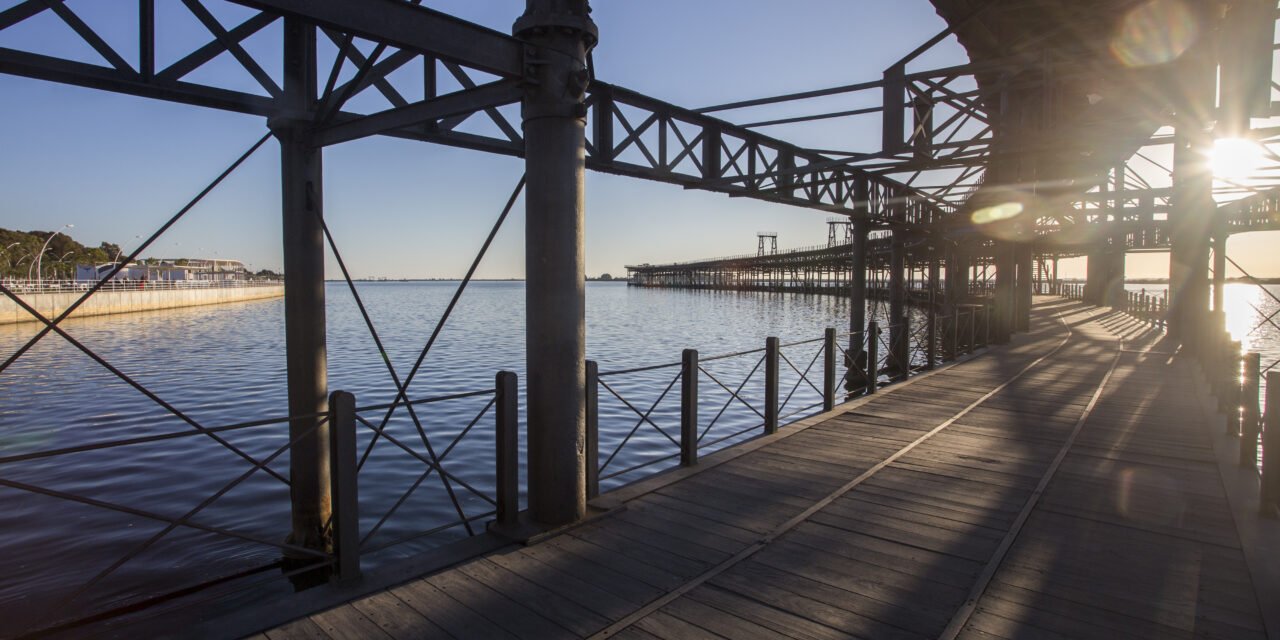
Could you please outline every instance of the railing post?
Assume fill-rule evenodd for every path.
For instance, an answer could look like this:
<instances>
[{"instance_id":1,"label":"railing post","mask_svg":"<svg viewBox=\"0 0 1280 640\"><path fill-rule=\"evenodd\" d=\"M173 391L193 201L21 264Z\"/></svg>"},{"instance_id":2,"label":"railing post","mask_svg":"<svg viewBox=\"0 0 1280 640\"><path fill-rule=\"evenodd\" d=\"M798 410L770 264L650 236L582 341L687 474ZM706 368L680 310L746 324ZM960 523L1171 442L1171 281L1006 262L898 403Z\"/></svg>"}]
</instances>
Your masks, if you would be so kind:
<instances>
[{"instance_id":1,"label":"railing post","mask_svg":"<svg viewBox=\"0 0 1280 640\"><path fill-rule=\"evenodd\" d=\"M1241 377L1241 343L1233 340L1227 354L1228 361L1225 373L1227 377L1227 415L1226 432L1228 436L1238 436L1240 431L1240 412L1242 384Z\"/></svg>"},{"instance_id":2,"label":"railing post","mask_svg":"<svg viewBox=\"0 0 1280 640\"><path fill-rule=\"evenodd\" d=\"M1280 509L1280 371L1267 373L1266 416L1263 437L1263 457L1261 475L1260 500L1260 511L1264 516L1275 517Z\"/></svg>"},{"instance_id":3,"label":"railing post","mask_svg":"<svg viewBox=\"0 0 1280 640\"><path fill-rule=\"evenodd\" d=\"M836 389L836 330L832 328L825 328L823 354L824 359L823 396L823 411L830 411L834 408Z\"/></svg>"},{"instance_id":4,"label":"railing post","mask_svg":"<svg viewBox=\"0 0 1280 640\"><path fill-rule=\"evenodd\" d=\"M766 341L765 364L765 406L764 431L766 435L776 433L778 429L779 397L779 341L777 337L768 337Z\"/></svg>"},{"instance_id":5,"label":"railing post","mask_svg":"<svg viewBox=\"0 0 1280 640\"><path fill-rule=\"evenodd\" d=\"M878 385L879 366L878 362L879 340L878 342L879 330L878 324L875 320L868 322L866 335L867 337L867 359L866 374L867 382L865 394L870 394L875 393Z\"/></svg>"},{"instance_id":6,"label":"railing post","mask_svg":"<svg viewBox=\"0 0 1280 640\"><path fill-rule=\"evenodd\" d=\"M585 391L586 395L585 404L586 415L585 426L585 455L586 491L588 500L597 497L599 493L599 464L598 460L599 452L599 417L598 413L599 383L598 363L588 359L585 363Z\"/></svg>"},{"instance_id":7,"label":"railing post","mask_svg":"<svg viewBox=\"0 0 1280 640\"><path fill-rule=\"evenodd\" d=\"M698 451L698 392L699 362L698 351L694 349L685 349L682 354L681 385L681 465L692 466L697 463Z\"/></svg>"},{"instance_id":8,"label":"railing post","mask_svg":"<svg viewBox=\"0 0 1280 640\"><path fill-rule=\"evenodd\" d=\"M1243 405L1239 463L1243 468L1256 468L1258 459L1258 440L1260 425L1259 407L1260 353L1251 352L1244 355L1244 378L1242 388L1242 397Z\"/></svg>"},{"instance_id":9,"label":"railing post","mask_svg":"<svg viewBox=\"0 0 1280 640\"><path fill-rule=\"evenodd\" d=\"M513 527L517 524L519 487L518 482L518 406L517 374L509 371L499 371L496 375L495 388L496 478L497 524L501 527Z\"/></svg>"},{"instance_id":10,"label":"railing post","mask_svg":"<svg viewBox=\"0 0 1280 640\"><path fill-rule=\"evenodd\" d=\"M357 444L356 439L355 398L353 394L341 390L330 393L329 402L329 446L332 549L335 557L333 577L340 582L346 582L360 577L360 553Z\"/></svg>"}]
</instances>

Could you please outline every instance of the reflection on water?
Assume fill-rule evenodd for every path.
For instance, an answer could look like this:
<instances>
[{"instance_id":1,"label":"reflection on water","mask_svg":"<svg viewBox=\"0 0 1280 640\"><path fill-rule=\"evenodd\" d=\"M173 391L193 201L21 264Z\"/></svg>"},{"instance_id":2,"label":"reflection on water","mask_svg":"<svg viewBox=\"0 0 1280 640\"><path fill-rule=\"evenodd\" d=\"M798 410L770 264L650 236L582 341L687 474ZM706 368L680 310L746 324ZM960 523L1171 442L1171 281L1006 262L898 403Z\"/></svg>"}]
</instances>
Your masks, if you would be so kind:
<instances>
[{"instance_id":1,"label":"reflection on water","mask_svg":"<svg viewBox=\"0 0 1280 640\"><path fill-rule=\"evenodd\" d=\"M167 524L180 518L266 543L281 543L289 528L288 486L265 472L252 473L249 459L262 460L287 444L287 426L280 424L218 434L228 447L206 434L1 464L0 554L7 579L0 586L0 636L275 562L280 550L267 544ZM46 337L0 377L0 457L180 432L283 415L286 404L282 300L69 320L64 327L83 344L183 413L176 417L56 335ZM766 336L778 336L785 342L820 337L824 327L847 323L847 303L835 297L791 294L676 291L629 288L620 282L588 284L588 353L604 371L679 360L681 349L696 348L705 356L762 347ZM388 418L386 430L400 446L380 438L360 471L361 531L377 546L466 517L483 519L493 487L493 420L490 412L454 443L490 399L481 397L419 407L421 430L404 409ZM383 360L344 285L328 285L329 388L354 392L361 406L390 401L395 395L387 363L404 379L457 284L448 282L360 283L360 291L387 350ZM413 399L492 387L495 371L509 369L523 376L524 284L486 281L472 284L410 389ZM704 443L759 423L758 415L707 380L699 417L704 428L724 410ZM640 410L649 409L676 371L662 369L611 379L610 384ZM615 398L601 396L601 461L636 425L638 416ZM614 470L672 453L671 441L645 422L618 456ZM460 526L366 560L366 569L467 534ZM784 414L812 404L819 396L783 363L782 396L792 398ZM758 355L718 361L707 369L732 388L757 364ZM650 420L669 434L678 434L678 387L650 413ZM38 331L36 324L0 326L0 353L7 357ZM426 473L424 436L444 459L450 480ZM812 365L817 343L784 349L784 355L801 371ZM102 502L91 506L29 491L18 482ZM747 402L758 403L763 389L762 370L739 393ZM287 479L289 464L287 451L266 467ZM361 452L370 445L369 430L360 429ZM378 425L386 414L371 411L363 416ZM155 516L107 508L139 509Z\"/></svg>"}]
</instances>

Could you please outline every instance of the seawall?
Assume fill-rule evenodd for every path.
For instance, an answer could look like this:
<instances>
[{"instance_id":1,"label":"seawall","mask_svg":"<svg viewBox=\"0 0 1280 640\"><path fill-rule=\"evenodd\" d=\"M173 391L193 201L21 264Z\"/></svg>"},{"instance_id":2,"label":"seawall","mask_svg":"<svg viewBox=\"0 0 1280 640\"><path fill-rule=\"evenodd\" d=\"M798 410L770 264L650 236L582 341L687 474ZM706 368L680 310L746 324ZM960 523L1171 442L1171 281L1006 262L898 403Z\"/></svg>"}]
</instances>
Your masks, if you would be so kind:
<instances>
[{"instance_id":1,"label":"seawall","mask_svg":"<svg viewBox=\"0 0 1280 640\"><path fill-rule=\"evenodd\" d=\"M184 289L106 290L97 292L71 314L73 318L158 310L228 303L282 297L284 293L284 284L265 284L239 287L198 288ZM23 300L46 317L52 319L63 312L84 294L81 290L50 293L18 293ZM24 322L39 322L31 314L6 296L0 296L0 325Z\"/></svg>"}]
</instances>

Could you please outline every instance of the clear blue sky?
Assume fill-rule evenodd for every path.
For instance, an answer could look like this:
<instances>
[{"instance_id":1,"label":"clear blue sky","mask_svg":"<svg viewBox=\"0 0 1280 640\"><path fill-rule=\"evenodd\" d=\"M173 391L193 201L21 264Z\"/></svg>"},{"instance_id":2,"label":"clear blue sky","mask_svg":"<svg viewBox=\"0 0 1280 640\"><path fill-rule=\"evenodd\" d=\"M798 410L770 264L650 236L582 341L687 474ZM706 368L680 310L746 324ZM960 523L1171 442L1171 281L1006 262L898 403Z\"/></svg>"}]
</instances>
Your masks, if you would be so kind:
<instances>
[{"instance_id":1,"label":"clear blue sky","mask_svg":"<svg viewBox=\"0 0 1280 640\"><path fill-rule=\"evenodd\" d=\"M0 177L0 227L46 230L74 222L73 237L83 242L115 241L129 247L157 226L264 131L263 119L0 75ZM782 3L759 0L644 1L596 0L593 12L602 36L594 57L600 78L688 107L876 78L884 67L945 26L928 2L896 0L819 0ZM325 154L326 214L356 276L444 277L461 275L522 169L522 161L422 143L373 138L328 149ZM588 273L620 273L628 262L655 262L754 250L756 230L778 230L782 246L825 242L825 213L698 192L632 179L588 174ZM212 255L241 258L258 267L280 266L278 152L271 143L158 243L152 255ZM0 46L101 62L60 20L47 12L0 34ZM176 0L160 0L157 14L164 37L157 48L161 66L209 37ZM69 4L130 60L134 34L132 2L113 9L111 3ZM523 9L522 0L428 0L427 5L506 32ZM876 145L874 118L855 129L847 122L774 132L801 143L863 149ZM523 273L523 215L512 216L481 270L483 277L520 277ZM222 60L196 77L233 88L252 88L246 74L230 61ZM278 24L248 43L278 79ZM239 6L208 3L226 25L245 13ZM964 59L955 46L938 64ZM0 0L1 10L17 0Z\"/></svg>"},{"instance_id":2,"label":"clear blue sky","mask_svg":"<svg viewBox=\"0 0 1280 640\"><path fill-rule=\"evenodd\" d=\"M263 119L0 75L0 227L49 230L74 222L73 237L87 244L113 240L129 249L169 216L265 130ZM874 79L890 64L945 26L927 0L799 0L784 3L761 0L597 0L592 4L602 38L595 55L598 77L688 107ZM377 138L332 147L325 152L326 215L356 277L451 277L461 275L521 172L523 161L429 144ZM588 173L587 273L625 273L624 263L668 261L753 251L757 230L777 230L782 247L826 242L825 213L681 189L670 185ZM278 151L273 141L150 250L148 255L237 257L258 268L280 267ZM49 11L0 34L0 45L99 63L100 59ZM769 132L802 145L867 151L878 146L878 121L875 116L782 128ZM177 0L159 1L159 65L179 57L210 37ZM130 60L136 34L132 3L72 2L68 4ZM523 0L428 0L425 4L505 32L524 7ZM480 277L523 276L523 214L518 206L481 269ZM246 73L225 55L192 78L232 88L254 88ZM279 24L245 43L278 81ZM949 41L921 61L922 69L964 61L961 47ZM866 106L876 95L808 103L802 110ZM243 7L211 1L209 6L228 26L249 13ZM794 106L753 111L745 120L796 114ZM2 10L18 0L0 0ZM321 57L333 55L326 42Z\"/></svg>"}]
</instances>

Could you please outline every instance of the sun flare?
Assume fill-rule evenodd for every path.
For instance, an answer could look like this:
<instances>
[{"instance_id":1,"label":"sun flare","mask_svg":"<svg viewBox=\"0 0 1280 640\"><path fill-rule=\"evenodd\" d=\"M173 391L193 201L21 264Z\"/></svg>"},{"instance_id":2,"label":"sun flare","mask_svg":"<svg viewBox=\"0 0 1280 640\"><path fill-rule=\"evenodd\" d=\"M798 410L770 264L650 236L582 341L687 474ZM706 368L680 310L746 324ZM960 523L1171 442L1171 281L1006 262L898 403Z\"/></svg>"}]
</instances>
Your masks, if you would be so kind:
<instances>
[{"instance_id":1,"label":"sun flare","mask_svg":"<svg viewBox=\"0 0 1280 640\"><path fill-rule=\"evenodd\" d=\"M1247 178L1256 172L1262 163L1264 151L1258 143L1249 140L1238 138L1223 138L1215 141L1213 149L1210 153L1209 162L1215 177L1238 180Z\"/></svg>"}]
</instances>

